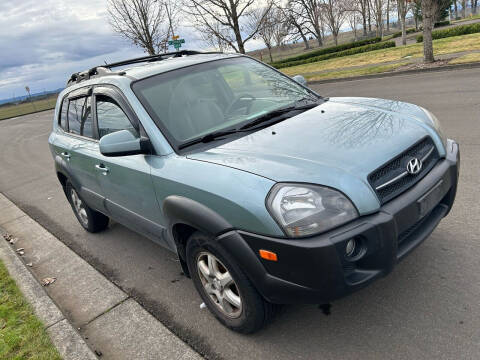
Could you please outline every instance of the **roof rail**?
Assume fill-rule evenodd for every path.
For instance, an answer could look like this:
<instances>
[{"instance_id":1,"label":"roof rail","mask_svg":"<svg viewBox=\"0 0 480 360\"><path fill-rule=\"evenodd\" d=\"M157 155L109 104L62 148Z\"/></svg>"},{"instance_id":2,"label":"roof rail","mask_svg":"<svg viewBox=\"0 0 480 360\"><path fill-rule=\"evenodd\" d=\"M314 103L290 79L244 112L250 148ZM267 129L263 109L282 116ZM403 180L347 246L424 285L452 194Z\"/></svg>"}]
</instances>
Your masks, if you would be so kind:
<instances>
[{"instance_id":1,"label":"roof rail","mask_svg":"<svg viewBox=\"0 0 480 360\"><path fill-rule=\"evenodd\" d=\"M103 65L95 67L85 71L72 74L70 78L67 83L67 87L75 83L90 79L92 77L104 76L109 75L125 75L125 71L115 72L111 71L111 68L118 67L126 65L148 62L160 61L166 58L175 57L179 57L185 55L215 54L221 54L221 52L203 52L191 50L179 50L181 51L169 52L160 54L141 57L131 59L113 63Z\"/></svg>"}]
</instances>

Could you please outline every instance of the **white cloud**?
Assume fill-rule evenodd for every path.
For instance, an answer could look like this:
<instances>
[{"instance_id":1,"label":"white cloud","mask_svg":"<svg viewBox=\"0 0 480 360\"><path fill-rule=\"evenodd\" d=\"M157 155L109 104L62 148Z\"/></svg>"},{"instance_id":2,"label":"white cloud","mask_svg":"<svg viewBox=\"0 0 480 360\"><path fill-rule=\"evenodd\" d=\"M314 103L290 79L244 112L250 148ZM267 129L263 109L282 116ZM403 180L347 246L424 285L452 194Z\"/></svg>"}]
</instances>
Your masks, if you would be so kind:
<instances>
[{"instance_id":1,"label":"white cloud","mask_svg":"<svg viewBox=\"0 0 480 360\"><path fill-rule=\"evenodd\" d=\"M0 88L0 99L10 98L13 94L17 96L25 94L25 86L29 86L32 93L64 87L67 80L72 73L84 70L101 64L144 55L142 49L134 46L114 32L109 25L105 0L2 0L0 11ZM178 34L186 39L186 48L191 49L201 49L203 45L196 30L189 25L187 20L183 19L184 24ZM260 41L251 39L246 45L248 51L263 47Z\"/></svg>"}]
</instances>

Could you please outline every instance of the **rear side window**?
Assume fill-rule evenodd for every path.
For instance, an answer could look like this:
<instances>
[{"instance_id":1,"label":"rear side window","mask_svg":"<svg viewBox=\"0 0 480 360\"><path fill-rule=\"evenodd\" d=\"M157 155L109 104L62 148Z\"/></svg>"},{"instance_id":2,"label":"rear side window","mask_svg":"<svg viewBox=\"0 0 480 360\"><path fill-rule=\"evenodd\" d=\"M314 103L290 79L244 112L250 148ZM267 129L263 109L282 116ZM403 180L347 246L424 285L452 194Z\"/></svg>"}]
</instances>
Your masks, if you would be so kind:
<instances>
[{"instance_id":1,"label":"rear side window","mask_svg":"<svg viewBox=\"0 0 480 360\"><path fill-rule=\"evenodd\" d=\"M67 130L66 123L67 125L67 120L68 104L68 100L69 99L65 98L62 103L59 122L60 127L64 130Z\"/></svg>"},{"instance_id":2,"label":"rear side window","mask_svg":"<svg viewBox=\"0 0 480 360\"><path fill-rule=\"evenodd\" d=\"M68 114L69 132L75 134L83 136L93 138L93 121L91 109L91 96L88 97L83 97L70 100L68 108Z\"/></svg>"},{"instance_id":3,"label":"rear side window","mask_svg":"<svg viewBox=\"0 0 480 360\"><path fill-rule=\"evenodd\" d=\"M114 100L107 96L101 95L97 95L96 100L96 110L99 134L99 138L111 133L122 130L129 130L134 136L139 137L137 130L133 126L129 119L122 109Z\"/></svg>"}]
</instances>

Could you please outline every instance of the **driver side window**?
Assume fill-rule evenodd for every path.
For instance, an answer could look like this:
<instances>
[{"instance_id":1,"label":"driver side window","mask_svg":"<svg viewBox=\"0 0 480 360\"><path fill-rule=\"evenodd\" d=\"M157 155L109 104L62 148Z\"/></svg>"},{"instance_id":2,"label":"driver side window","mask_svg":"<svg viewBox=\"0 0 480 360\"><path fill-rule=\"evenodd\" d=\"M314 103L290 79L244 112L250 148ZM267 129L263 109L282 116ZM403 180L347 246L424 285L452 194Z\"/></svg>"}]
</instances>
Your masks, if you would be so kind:
<instances>
[{"instance_id":1,"label":"driver side window","mask_svg":"<svg viewBox=\"0 0 480 360\"><path fill-rule=\"evenodd\" d=\"M135 137L139 137L138 131L133 126L129 119L120 106L110 97L103 95L96 95L96 112L98 125L99 139L108 134L122 130L129 130Z\"/></svg>"}]
</instances>

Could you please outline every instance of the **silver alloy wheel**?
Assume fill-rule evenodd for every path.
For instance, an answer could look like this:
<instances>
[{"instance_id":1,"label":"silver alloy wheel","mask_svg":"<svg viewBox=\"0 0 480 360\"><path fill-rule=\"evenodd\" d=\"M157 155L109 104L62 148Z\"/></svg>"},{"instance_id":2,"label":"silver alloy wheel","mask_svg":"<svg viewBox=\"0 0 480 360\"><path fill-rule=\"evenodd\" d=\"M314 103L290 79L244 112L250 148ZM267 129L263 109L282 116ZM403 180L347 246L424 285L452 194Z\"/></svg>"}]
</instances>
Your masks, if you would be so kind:
<instances>
[{"instance_id":1,"label":"silver alloy wheel","mask_svg":"<svg viewBox=\"0 0 480 360\"><path fill-rule=\"evenodd\" d=\"M222 313L231 318L238 318L242 312L242 301L238 286L237 286L226 266L217 258L209 252L204 251L199 254L197 258L197 268L199 276L205 291L212 301L219 309Z\"/></svg>"},{"instance_id":2,"label":"silver alloy wheel","mask_svg":"<svg viewBox=\"0 0 480 360\"><path fill-rule=\"evenodd\" d=\"M84 205L82 200L79 197L75 189L72 188L70 194L72 203L74 206L74 208L81 221L84 226L88 226L88 216Z\"/></svg>"}]
</instances>

